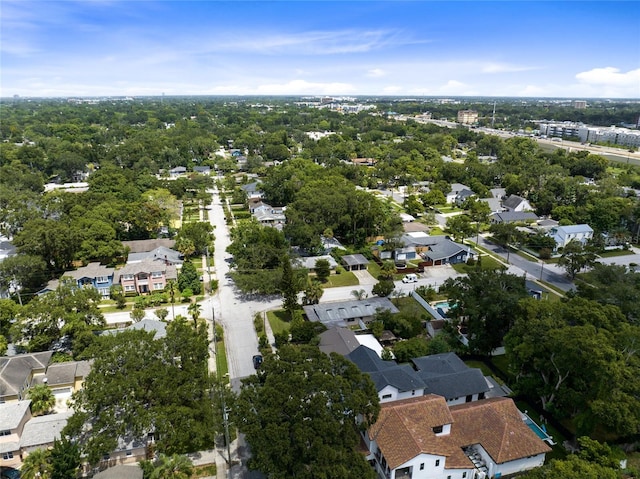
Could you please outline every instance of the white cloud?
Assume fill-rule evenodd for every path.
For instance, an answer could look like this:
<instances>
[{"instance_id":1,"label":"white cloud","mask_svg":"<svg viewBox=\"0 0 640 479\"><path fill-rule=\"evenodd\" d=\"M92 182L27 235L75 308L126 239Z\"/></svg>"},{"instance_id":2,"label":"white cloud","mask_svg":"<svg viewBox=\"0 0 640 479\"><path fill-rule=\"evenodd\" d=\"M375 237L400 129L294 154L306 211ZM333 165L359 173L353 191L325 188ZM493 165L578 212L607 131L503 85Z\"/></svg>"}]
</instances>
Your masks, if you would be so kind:
<instances>
[{"instance_id":1,"label":"white cloud","mask_svg":"<svg viewBox=\"0 0 640 479\"><path fill-rule=\"evenodd\" d=\"M376 69L372 69L368 70L367 75L369 77L375 78L385 76L386 74L387 73L383 70L379 68L374 68Z\"/></svg>"},{"instance_id":2,"label":"white cloud","mask_svg":"<svg viewBox=\"0 0 640 479\"><path fill-rule=\"evenodd\" d=\"M574 88L574 94L580 94L585 96L598 97L635 98L640 97L640 69L631 70L626 72L614 67L606 67L602 68L596 68L576 74L575 76L579 83Z\"/></svg>"},{"instance_id":3,"label":"white cloud","mask_svg":"<svg viewBox=\"0 0 640 479\"><path fill-rule=\"evenodd\" d=\"M254 32L247 35L237 34L237 38L242 40L227 41L213 40L211 49L217 51L229 51L252 52L264 54L303 54L324 55L368 52L385 46L412 43L408 40L398 40L397 32L390 30L341 30L331 31L314 31L299 33L280 33L276 34L266 33L262 34Z\"/></svg>"},{"instance_id":4,"label":"white cloud","mask_svg":"<svg viewBox=\"0 0 640 479\"><path fill-rule=\"evenodd\" d=\"M624 86L635 86L640 89L640 69L632 70L625 73L614 67L606 67L602 68L595 68L591 70L576 74L576 78L579 82L591 85Z\"/></svg>"}]
</instances>

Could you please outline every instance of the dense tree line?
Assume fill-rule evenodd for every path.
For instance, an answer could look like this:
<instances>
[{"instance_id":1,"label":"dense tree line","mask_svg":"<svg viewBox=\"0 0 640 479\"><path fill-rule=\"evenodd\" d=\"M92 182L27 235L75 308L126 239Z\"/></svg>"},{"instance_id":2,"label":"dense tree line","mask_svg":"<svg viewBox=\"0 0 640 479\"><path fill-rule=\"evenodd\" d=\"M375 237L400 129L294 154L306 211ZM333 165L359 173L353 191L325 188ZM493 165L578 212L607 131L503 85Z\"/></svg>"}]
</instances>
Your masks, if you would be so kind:
<instances>
[{"instance_id":1,"label":"dense tree line","mask_svg":"<svg viewBox=\"0 0 640 479\"><path fill-rule=\"evenodd\" d=\"M155 339L153 334L145 331L133 331L101 336L85 353L85 357L93 360L91 372L85 379L84 388L73 395L73 413L63 433L79 443L90 464L96 464L102 457L115 449L119 440L141 440L153 433L158 452L168 454L192 452L212 447L217 428L214 420L212 397L218 397L212 391L207 369L208 349L206 325L202 324L195 328L182 317L168 324L166 337Z\"/></svg>"}]
</instances>

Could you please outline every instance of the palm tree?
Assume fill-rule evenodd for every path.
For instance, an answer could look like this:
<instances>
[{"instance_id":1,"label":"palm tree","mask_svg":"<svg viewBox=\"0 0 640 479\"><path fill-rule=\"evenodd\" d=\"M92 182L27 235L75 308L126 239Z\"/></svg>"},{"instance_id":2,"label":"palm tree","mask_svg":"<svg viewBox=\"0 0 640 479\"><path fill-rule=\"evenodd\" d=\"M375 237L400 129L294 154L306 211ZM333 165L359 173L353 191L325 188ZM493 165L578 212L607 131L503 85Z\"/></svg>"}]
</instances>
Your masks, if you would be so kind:
<instances>
[{"instance_id":1,"label":"palm tree","mask_svg":"<svg viewBox=\"0 0 640 479\"><path fill-rule=\"evenodd\" d=\"M351 295L354 296L355 299L359 301L365 299L367 296L367 294L365 290L363 289L359 289L361 290L353 290L351 291Z\"/></svg>"},{"instance_id":2,"label":"palm tree","mask_svg":"<svg viewBox=\"0 0 640 479\"><path fill-rule=\"evenodd\" d=\"M31 401L31 409L33 416L49 413L56 403L56 400L50 388L45 384L38 384L31 387L27 390L27 396Z\"/></svg>"},{"instance_id":3,"label":"palm tree","mask_svg":"<svg viewBox=\"0 0 640 479\"><path fill-rule=\"evenodd\" d=\"M380 269L379 279L392 279L393 275L397 273L397 270L394 262L389 260L383 262Z\"/></svg>"},{"instance_id":4,"label":"palm tree","mask_svg":"<svg viewBox=\"0 0 640 479\"><path fill-rule=\"evenodd\" d=\"M192 318L194 322L194 324L197 328L197 322L200 316L201 311L200 309L200 305L196 302L192 302L194 303L190 303L187 309Z\"/></svg>"},{"instance_id":5,"label":"palm tree","mask_svg":"<svg viewBox=\"0 0 640 479\"><path fill-rule=\"evenodd\" d=\"M186 456L175 454L171 456L160 454L158 461L149 479L188 479L192 477L193 471L191 461Z\"/></svg>"},{"instance_id":6,"label":"palm tree","mask_svg":"<svg viewBox=\"0 0 640 479\"><path fill-rule=\"evenodd\" d=\"M24 460L20 470L20 477L23 479L49 479L51 475L50 452L44 449L36 449L28 454L28 455Z\"/></svg>"},{"instance_id":7,"label":"palm tree","mask_svg":"<svg viewBox=\"0 0 640 479\"><path fill-rule=\"evenodd\" d=\"M318 304L320 299L324 292L320 282L313 280L309 278L304 292L303 305L309 305Z\"/></svg>"}]
</instances>

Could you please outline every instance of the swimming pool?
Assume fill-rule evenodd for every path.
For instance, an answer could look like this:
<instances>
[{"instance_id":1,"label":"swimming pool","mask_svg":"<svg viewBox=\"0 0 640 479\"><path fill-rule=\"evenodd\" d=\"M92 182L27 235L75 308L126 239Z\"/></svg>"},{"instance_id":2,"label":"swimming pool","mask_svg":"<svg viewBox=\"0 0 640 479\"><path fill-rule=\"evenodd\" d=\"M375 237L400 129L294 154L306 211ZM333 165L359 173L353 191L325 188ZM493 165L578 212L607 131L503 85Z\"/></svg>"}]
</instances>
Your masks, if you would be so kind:
<instances>
[{"instance_id":1,"label":"swimming pool","mask_svg":"<svg viewBox=\"0 0 640 479\"><path fill-rule=\"evenodd\" d=\"M554 444L553 439L544 429L539 426L526 414L524 421L535 434L541 439L546 442L550 444Z\"/></svg>"}]
</instances>

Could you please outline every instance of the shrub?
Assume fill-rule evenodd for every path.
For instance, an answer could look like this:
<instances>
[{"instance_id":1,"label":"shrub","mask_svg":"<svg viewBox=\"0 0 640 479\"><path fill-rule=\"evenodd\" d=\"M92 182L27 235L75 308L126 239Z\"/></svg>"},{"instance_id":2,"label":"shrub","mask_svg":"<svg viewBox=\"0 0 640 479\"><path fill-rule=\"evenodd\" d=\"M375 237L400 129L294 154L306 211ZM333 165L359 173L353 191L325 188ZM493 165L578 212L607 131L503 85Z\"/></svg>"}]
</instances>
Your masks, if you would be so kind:
<instances>
[{"instance_id":1,"label":"shrub","mask_svg":"<svg viewBox=\"0 0 640 479\"><path fill-rule=\"evenodd\" d=\"M255 313L253 323L254 321L254 327L256 331L256 333L261 334L264 330L264 322L261 314L259 313Z\"/></svg>"}]
</instances>

